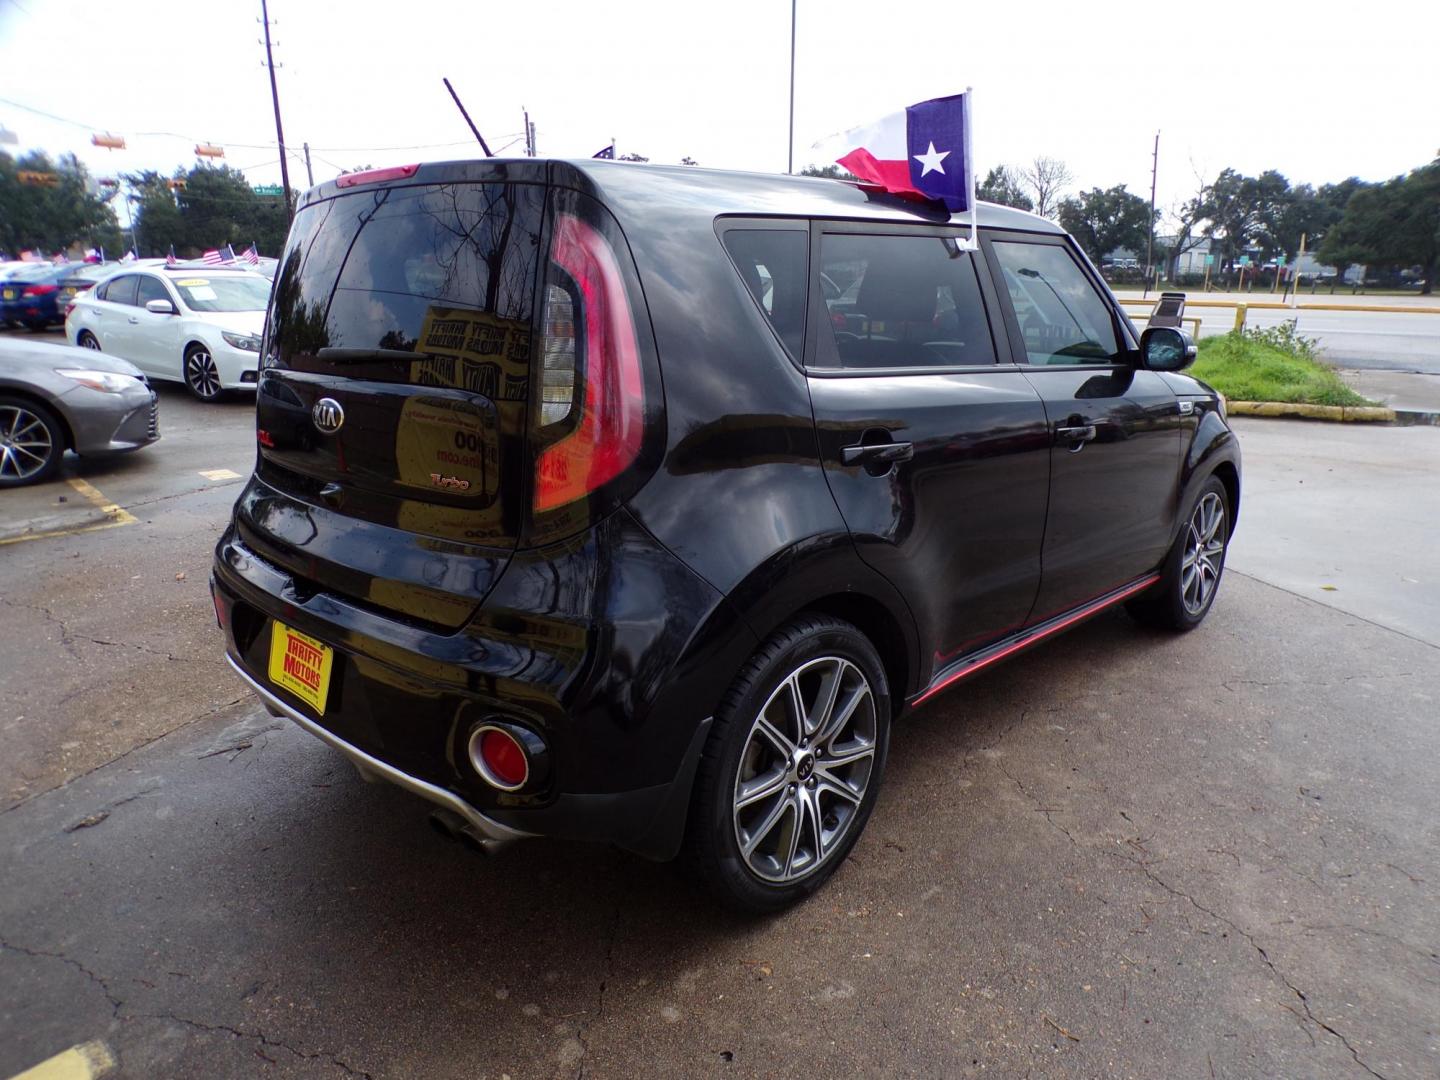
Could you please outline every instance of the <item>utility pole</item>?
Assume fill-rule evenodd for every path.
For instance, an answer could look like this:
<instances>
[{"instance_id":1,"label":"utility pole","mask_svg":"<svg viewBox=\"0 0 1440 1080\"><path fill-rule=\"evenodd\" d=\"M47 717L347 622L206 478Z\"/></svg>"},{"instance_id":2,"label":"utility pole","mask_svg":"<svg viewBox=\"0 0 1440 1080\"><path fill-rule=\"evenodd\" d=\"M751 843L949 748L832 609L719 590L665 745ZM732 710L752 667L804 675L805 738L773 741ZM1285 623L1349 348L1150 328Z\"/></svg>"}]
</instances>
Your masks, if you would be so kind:
<instances>
[{"instance_id":1,"label":"utility pole","mask_svg":"<svg viewBox=\"0 0 1440 1080\"><path fill-rule=\"evenodd\" d=\"M1153 271L1153 254L1155 234L1154 224L1155 220L1156 185L1158 170L1158 146L1161 132L1157 131L1154 142L1154 148L1152 156L1152 181L1149 211L1149 225L1147 243L1145 288L1142 297L1147 297Z\"/></svg>"},{"instance_id":2,"label":"utility pole","mask_svg":"<svg viewBox=\"0 0 1440 1080\"><path fill-rule=\"evenodd\" d=\"M273 55L268 12L268 0L261 0L264 29L264 40L276 127L285 204L287 213L287 222L293 219L293 209L286 151L284 141Z\"/></svg>"},{"instance_id":3,"label":"utility pole","mask_svg":"<svg viewBox=\"0 0 1440 1080\"><path fill-rule=\"evenodd\" d=\"M313 188L314 184L312 164L311 163L310 149L307 142L302 143L306 167L308 186Z\"/></svg>"},{"instance_id":4,"label":"utility pole","mask_svg":"<svg viewBox=\"0 0 1440 1080\"><path fill-rule=\"evenodd\" d=\"M789 118L789 134L787 146L787 174L793 174L794 114L795 82L796 17L796 9L798 0L792 0L792 15L790 61Z\"/></svg>"}]
</instances>

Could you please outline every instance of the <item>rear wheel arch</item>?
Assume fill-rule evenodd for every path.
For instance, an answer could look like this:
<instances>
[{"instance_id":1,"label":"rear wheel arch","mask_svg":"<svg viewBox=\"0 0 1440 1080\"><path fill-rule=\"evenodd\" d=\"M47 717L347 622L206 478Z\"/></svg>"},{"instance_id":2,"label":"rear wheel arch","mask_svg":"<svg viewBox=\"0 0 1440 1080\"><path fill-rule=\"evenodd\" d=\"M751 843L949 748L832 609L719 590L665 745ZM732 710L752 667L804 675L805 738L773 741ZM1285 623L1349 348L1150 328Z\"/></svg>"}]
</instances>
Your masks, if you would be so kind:
<instances>
[{"instance_id":1,"label":"rear wheel arch","mask_svg":"<svg viewBox=\"0 0 1440 1080\"><path fill-rule=\"evenodd\" d=\"M869 640L879 655L889 684L892 712L897 712L914 689L912 675L912 650L898 618L879 600L861 593L846 591L817 598L792 615L792 619L805 614L829 615L851 624Z\"/></svg>"}]
</instances>

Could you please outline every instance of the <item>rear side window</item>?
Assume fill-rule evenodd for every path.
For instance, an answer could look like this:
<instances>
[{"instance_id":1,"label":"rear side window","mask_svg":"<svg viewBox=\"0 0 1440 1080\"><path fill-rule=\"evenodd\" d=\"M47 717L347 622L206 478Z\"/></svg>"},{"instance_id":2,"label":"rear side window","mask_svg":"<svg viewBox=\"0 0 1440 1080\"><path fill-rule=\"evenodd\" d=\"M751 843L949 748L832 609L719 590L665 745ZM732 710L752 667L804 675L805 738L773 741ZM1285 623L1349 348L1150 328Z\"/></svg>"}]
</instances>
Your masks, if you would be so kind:
<instances>
[{"instance_id":1,"label":"rear side window","mask_svg":"<svg viewBox=\"0 0 1440 1080\"><path fill-rule=\"evenodd\" d=\"M121 304L134 305L136 301L136 291L139 278L134 274L120 276L105 283L100 287L99 298L107 301Z\"/></svg>"},{"instance_id":2,"label":"rear side window","mask_svg":"<svg viewBox=\"0 0 1440 1080\"><path fill-rule=\"evenodd\" d=\"M528 393L531 324L544 190L533 185L458 183L356 190L305 208L296 217L275 281L271 338L265 364L376 380L461 388L498 400L525 401Z\"/></svg>"},{"instance_id":3,"label":"rear side window","mask_svg":"<svg viewBox=\"0 0 1440 1080\"><path fill-rule=\"evenodd\" d=\"M724 234L724 244L748 289L793 357L800 358L802 349L807 295L808 232L797 230L732 229Z\"/></svg>"},{"instance_id":4,"label":"rear side window","mask_svg":"<svg viewBox=\"0 0 1440 1080\"><path fill-rule=\"evenodd\" d=\"M1120 353L1110 308L1064 246L999 240L992 245L1022 334L1028 359L1031 364L1089 364L1114 362Z\"/></svg>"},{"instance_id":5,"label":"rear side window","mask_svg":"<svg viewBox=\"0 0 1440 1080\"><path fill-rule=\"evenodd\" d=\"M957 252L936 235L825 234L821 240L821 282L829 331L821 330L814 362L817 367L848 369L926 368L994 364L996 354L971 252Z\"/></svg>"}]
</instances>

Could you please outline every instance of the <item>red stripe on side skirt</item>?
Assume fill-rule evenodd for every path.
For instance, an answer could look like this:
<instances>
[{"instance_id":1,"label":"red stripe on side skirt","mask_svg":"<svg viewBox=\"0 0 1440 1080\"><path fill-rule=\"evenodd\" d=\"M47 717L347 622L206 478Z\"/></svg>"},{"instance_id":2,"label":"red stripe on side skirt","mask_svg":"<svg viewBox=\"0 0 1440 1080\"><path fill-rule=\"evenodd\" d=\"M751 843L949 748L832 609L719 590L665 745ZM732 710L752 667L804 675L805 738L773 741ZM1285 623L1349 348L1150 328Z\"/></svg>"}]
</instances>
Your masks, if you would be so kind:
<instances>
[{"instance_id":1,"label":"red stripe on side skirt","mask_svg":"<svg viewBox=\"0 0 1440 1080\"><path fill-rule=\"evenodd\" d=\"M1083 620L1151 586L1160 579L1160 575L1153 574L1112 595L1093 601L1057 622L1036 631L957 671L925 691L912 702L912 706L917 706L960 679L966 678L1006 657L1046 639Z\"/></svg>"}]
</instances>

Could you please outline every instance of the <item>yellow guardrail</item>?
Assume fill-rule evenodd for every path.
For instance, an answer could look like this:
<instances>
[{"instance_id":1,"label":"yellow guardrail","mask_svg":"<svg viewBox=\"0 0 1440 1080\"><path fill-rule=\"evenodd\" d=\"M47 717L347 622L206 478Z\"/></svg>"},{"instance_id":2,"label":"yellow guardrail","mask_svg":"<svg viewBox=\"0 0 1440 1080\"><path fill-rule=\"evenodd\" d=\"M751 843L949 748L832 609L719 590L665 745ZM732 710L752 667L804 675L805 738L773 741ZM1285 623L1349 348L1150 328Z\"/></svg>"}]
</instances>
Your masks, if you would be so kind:
<instances>
[{"instance_id":1,"label":"yellow guardrail","mask_svg":"<svg viewBox=\"0 0 1440 1080\"><path fill-rule=\"evenodd\" d=\"M1440 314L1440 307L1414 307L1398 305L1318 304L1300 304L1293 306L1287 303L1269 301L1201 300L1186 299L1185 307L1229 309L1233 308L1236 312L1234 328L1240 330L1246 327L1248 310L1278 310L1297 313L1308 311L1389 313L1410 314ZM1141 306L1152 310L1159 299L1126 297L1117 297L1122 305ZM1200 318L1185 318L1181 321L1194 324L1193 336L1198 337L1200 332Z\"/></svg>"}]
</instances>

